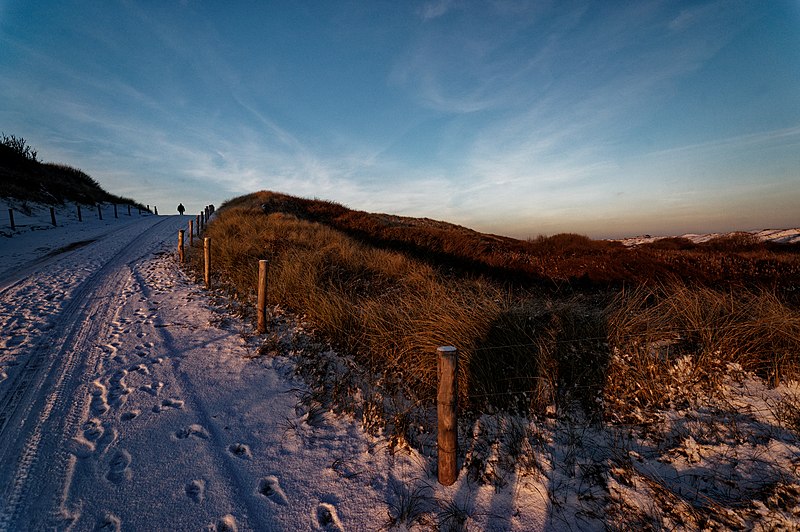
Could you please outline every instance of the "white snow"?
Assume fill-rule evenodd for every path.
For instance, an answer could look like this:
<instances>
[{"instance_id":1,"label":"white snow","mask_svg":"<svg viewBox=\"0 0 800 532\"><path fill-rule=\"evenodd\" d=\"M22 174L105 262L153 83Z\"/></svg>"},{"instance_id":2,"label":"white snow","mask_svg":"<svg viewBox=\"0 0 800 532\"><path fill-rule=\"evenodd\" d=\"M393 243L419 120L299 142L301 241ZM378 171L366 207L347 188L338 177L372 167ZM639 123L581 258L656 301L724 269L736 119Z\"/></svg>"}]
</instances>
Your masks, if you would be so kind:
<instances>
[{"instance_id":1,"label":"white snow","mask_svg":"<svg viewBox=\"0 0 800 532\"><path fill-rule=\"evenodd\" d=\"M800 242L800 228L795 228L791 229L770 229L751 231L746 231L758 237L763 242L790 243L795 243ZM634 246L653 242L663 238L669 238L672 236L657 236L644 235L640 236L625 238L620 240L625 246ZM701 243L706 242L712 239L730 234L731 233L688 233L679 236L695 243Z\"/></svg>"},{"instance_id":2,"label":"white snow","mask_svg":"<svg viewBox=\"0 0 800 532\"><path fill-rule=\"evenodd\" d=\"M670 410L640 426L589 425L567 419L534 421L501 414L486 414L460 431L464 467L453 487L438 486L432 449L391 451L390 441L366 433L359 422L306 404L307 386L296 374L299 358L311 355L303 347L305 324L279 309L273 309L273 351L258 355L263 338L227 310L224 297L194 284L175 262L176 235L190 217L109 215L101 222L84 209L84 223L70 218L68 207L57 213L62 223L52 229L47 211L16 219L20 229L0 235L0 487L0 530L59 529L86 530L331 530L424 529L517 530L604 530L609 523L660 523L668 528L695 529L709 511L722 526L752 528L797 527L800 514L800 445L790 423L800 423L800 388L792 383L773 389L733 366L724 392L712 398L700 397L683 411Z\"/></svg>"}]
</instances>

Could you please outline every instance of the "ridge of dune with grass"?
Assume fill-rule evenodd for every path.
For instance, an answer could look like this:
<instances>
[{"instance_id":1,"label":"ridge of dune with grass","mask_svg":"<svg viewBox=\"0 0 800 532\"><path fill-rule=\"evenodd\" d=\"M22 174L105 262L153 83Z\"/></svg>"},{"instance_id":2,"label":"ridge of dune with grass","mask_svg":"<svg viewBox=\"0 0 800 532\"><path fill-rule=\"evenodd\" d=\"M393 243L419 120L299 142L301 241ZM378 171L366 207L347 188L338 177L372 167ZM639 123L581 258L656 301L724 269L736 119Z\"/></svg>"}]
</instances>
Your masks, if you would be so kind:
<instances>
[{"instance_id":1,"label":"ridge of dune with grass","mask_svg":"<svg viewBox=\"0 0 800 532\"><path fill-rule=\"evenodd\" d=\"M2 134L0 138L0 198L9 198L19 203L63 204L68 201L89 205L99 203L130 205L144 210L145 206L132 199L109 193L93 178L81 170L65 164L40 162L37 151L30 146L24 138Z\"/></svg>"}]
</instances>

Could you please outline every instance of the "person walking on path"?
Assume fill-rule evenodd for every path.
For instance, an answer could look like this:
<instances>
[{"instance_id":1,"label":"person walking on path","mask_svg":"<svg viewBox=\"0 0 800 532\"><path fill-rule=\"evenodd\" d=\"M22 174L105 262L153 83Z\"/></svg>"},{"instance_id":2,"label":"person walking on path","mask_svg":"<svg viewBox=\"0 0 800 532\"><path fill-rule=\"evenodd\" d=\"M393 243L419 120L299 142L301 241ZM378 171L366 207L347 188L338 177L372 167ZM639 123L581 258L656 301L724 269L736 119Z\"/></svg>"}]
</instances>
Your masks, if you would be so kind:
<instances>
[{"instance_id":1,"label":"person walking on path","mask_svg":"<svg viewBox=\"0 0 800 532\"><path fill-rule=\"evenodd\" d=\"M177 208L178 211L181 216L184 214L185 210L185 208L182 203L179 203L178 207Z\"/></svg>"}]
</instances>

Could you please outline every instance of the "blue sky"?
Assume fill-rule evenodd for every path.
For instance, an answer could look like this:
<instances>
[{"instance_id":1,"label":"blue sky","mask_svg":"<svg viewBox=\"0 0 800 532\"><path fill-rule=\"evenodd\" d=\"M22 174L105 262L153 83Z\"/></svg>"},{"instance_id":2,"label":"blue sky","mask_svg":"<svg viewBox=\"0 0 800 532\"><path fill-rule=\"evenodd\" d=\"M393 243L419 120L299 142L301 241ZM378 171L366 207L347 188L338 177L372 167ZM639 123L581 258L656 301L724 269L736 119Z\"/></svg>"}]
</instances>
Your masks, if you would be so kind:
<instances>
[{"instance_id":1,"label":"blue sky","mask_svg":"<svg viewBox=\"0 0 800 532\"><path fill-rule=\"evenodd\" d=\"M0 1L0 131L26 138L45 160L75 165L96 178L105 188L171 212L180 200L192 212L241 194L264 189L338 201L356 209L441 219L489 232L522 238L567 231L605 237L800 226L800 2L796 0L683 2L675 1L556 1L308 2L116 1Z\"/></svg>"}]
</instances>

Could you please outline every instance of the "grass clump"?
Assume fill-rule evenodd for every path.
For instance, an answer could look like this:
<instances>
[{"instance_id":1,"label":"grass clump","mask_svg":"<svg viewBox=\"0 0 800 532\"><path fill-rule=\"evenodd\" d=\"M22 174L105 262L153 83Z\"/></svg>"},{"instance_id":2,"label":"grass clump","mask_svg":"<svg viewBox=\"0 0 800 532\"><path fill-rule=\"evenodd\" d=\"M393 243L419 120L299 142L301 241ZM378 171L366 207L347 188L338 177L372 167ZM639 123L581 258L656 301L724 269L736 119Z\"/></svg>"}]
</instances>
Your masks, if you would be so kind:
<instances>
[{"instance_id":1,"label":"grass clump","mask_svg":"<svg viewBox=\"0 0 800 532\"><path fill-rule=\"evenodd\" d=\"M781 381L800 377L800 313L767 290L748 290L728 291L673 282L656 287L641 287L620 293L610 307L608 326L610 344L614 352L605 388L605 396L614 412L625 415L637 409L663 408L686 402L700 389L713 390L719 383L729 363L734 363L776 385Z\"/></svg>"}]
</instances>

